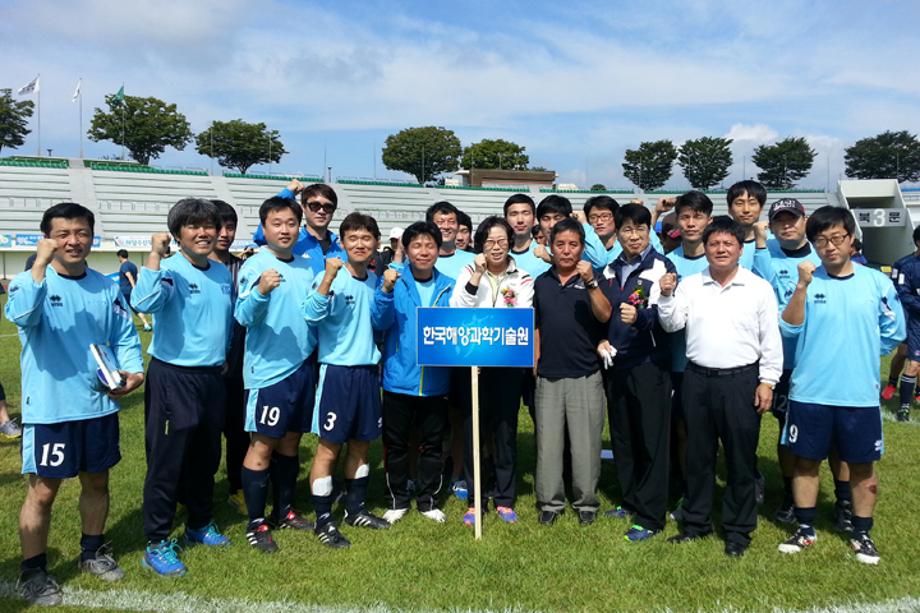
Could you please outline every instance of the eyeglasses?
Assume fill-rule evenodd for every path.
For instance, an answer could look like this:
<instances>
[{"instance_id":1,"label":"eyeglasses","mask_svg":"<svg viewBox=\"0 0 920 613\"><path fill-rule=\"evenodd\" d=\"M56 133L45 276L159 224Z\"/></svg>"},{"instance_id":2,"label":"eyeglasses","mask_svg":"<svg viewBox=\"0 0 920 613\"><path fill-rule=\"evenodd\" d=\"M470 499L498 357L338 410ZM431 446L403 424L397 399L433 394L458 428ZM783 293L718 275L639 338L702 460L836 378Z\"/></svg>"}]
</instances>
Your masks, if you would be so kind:
<instances>
[{"instance_id":1,"label":"eyeglasses","mask_svg":"<svg viewBox=\"0 0 920 613\"><path fill-rule=\"evenodd\" d=\"M308 202L307 205L310 211L315 213L322 210L330 214L336 210L337 206L334 204L330 203Z\"/></svg>"},{"instance_id":2,"label":"eyeglasses","mask_svg":"<svg viewBox=\"0 0 920 613\"><path fill-rule=\"evenodd\" d=\"M503 249L508 248L509 244L508 240L504 239L497 240L488 240L484 241L484 249L490 249L496 247L502 248Z\"/></svg>"},{"instance_id":3,"label":"eyeglasses","mask_svg":"<svg viewBox=\"0 0 920 613\"><path fill-rule=\"evenodd\" d=\"M604 214L589 215L588 219L590 223L594 223L604 221L610 221L614 219L613 215L609 213L602 213Z\"/></svg>"},{"instance_id":4,"label":"eyeglasses","mask_svg":"<svg viewBox=\"0 0 920 613\"><path fill-rule=\"evenodd\" d=\"M843 244L843 243L851 234L847 233L845 234L839 234L828 237L820 236L815 238L813 242L817 248L822 249L831 244L837 247Z\"/></svg>"}]
</instances>

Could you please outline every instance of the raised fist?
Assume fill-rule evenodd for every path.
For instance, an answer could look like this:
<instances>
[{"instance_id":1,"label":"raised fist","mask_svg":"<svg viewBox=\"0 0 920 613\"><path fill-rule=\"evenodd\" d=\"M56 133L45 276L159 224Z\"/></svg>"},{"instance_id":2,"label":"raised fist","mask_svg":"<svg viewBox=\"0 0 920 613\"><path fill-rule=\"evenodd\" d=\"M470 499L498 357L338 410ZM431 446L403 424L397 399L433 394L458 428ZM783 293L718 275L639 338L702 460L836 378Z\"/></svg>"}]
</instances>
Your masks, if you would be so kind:
<instances>
[{"instance_id":1,"label":"raised fist","mask_svg":"<svg viewBox=\"0 0 920 613\"><path fill-rule=\"evenodd\" d=\"M637 319L637 308L633 305L625 302L620 304L620 317L622 322L628 325L631 325L635 323Z\"/></svg>"},{"instance_id":2,"label":"raised fist","mask_svg":"<svg viewBox=\"0 0 920 613\"><path fill-rule=\"evenodd\" d=\"M798 266L798 283L808 287L813 278L813 274L816 269L816 265L812 262L807 260L799 263Z\"/></svg>"},{"instance_id":3,"label":"raised fist","mask_svg":"<svg viewBox=\"0 0 920 613\"><path fill-rule=\"evenodd\" d=\"M266 269L261 275L258 286L258 291L264 296L266 296L281 284L282 280L282 276L274 269Z\"/></svg>"},{"instance_id":4,"label":"raised fist","mask_svg":"<svg viewBox=\"0 0 920 613\"><path fill-rule=\"evenodd\" d=\"M52 260L59 247L57 240L49 238L43 238L36 244L36 258L33 266L42 267L47 266Z\"/></svg>"},{"instance_id":5,"label":"raised fist","mask_svg":"<svg viewBox=\"0 0 920 613\"><path fill-rule=\"evenodd\" d=\"M677 197L672 196L670 197L663 197L658 200L655 206L655 210L661 213L669 211L673 209L676 204Z\"/></svg>"},{"instance_id":6,"label":"raised fist","mask_svg":"<svg viewBox=\"0 0 920 613\"><path fill-rule=\"evenodd\" d=\"M484 254L480 253L475 256L474 261L474 271L483 274L486 270L486 258Z\"/></svg>"},{"instance_id":7,"label":"raised fist","mask_svg":"<svg viewBox=\"0 0 920 613\"><path fill-rule=\"evenodd\" d=\"M660 278L659 283L662 296L671 296L676 288L677 282L677 277L675 273L666 273Z\"/></svg>"},{"instance_id":8,"label":"raised fist","mask_svg":"<svg viewBox=\"0 0 920 613\"><path fill-rule=\"evenodd\" d=\"M292 179L287 186L287 189L292 192L296 196L304 189L304 185L299 181L295 179Z\"/></svg>"},{"instance_id":9,"label":"raised fist","mask_svg":"<svg viewBox=\"0 0 920 613\"><path fill-rule=\"evenodd\" d=\"M577 221L582 224L587 224L587 219L583 211L577 210L572 210L571 217Z\"/></svg>"},{"instance_id":10,"label":"raised fist","mask_svg":"<svg viewBox=\"0 0 920 613\"><path fill-rule=\"evenodd\" d=\"M344 261L339 258L327 258L325 261L325 275L333 278L344 265Z\"/></svg>"},{"instance_id":11,"label":"raised fist","mask_svg":"<svg viewBox=\"0 0 920 613\"><path fill-rule=\"evenodd\" d=\"M161 258L169 255L171 237L168 233L158 233L151 236L151 252L158 254Z\"/></svg>"},{"instance_id":12,"label":"raised fist","mask_svg":"<svg viewBox=\"0 0 920 613\"><path fill-rule=\"evenodd\" d=\"M594 272L592 267L590 263L584 260L580 260L576 265L576 270L580 277L586 284L591 282L594 278Z\"/></svg>"},{"instance_id":13,"label":"raised fist","mask_svg":"<svg viewBox=\"0 0 920 613\"><path fill-rule=\"evenodd\" d=\"M539 244L535 247L533 252L535 256L548 263L552 263L552 259L544 245L539 245Z\"/></svg>"},{"instance_id":14,"label":"raised fist","mask_svg":"<svg viewBox=\"0 0 920 613\"><path fill-rule=\"evenodd\" d=\"M391 268L387 268L383 274L383 290L388 293L392 291L398 278L399 278L399 274L397 270Z\"/></svg>"}]
</instances>

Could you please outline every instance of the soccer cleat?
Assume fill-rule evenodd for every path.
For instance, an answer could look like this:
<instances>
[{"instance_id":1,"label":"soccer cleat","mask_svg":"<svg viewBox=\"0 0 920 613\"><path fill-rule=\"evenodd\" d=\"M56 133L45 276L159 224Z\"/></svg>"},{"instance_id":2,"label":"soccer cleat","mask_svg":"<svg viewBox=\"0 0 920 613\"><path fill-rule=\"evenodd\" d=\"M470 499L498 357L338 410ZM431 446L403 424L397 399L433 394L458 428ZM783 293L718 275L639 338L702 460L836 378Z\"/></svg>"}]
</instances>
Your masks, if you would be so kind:
<instances>
[{"instance_id":1,"label":"soccer cleat","mask_svg":"<svg viewBox=\"0 0 920 613\"><path fill-rule=\"evenodd\" d=\"M354 527L363 527L377 530L389 528L391 524L384 519L376 516L363 509L361 511L351 516L346 509L344 519L347 524Z\"/></svg>"},{"instance_id":2,"label":"soccer cleat","mask_svg":"<svg viewBox=\"0 0 920 613\"><path fill-rule=\"evenodd\" d=\"M765 477L761 474L757 474L755 478L755 501L758 506L763 504L765 497Z\"/></svg>"},{"instance_id":3,"label":"soccer cleat","mask_svg":"<svg viewBox=\"0 0 920 613\"><path fill-rule=\"evenodd\" d=\"M888 401L892 399L894 395L897 391L897 387L889 382L884 388L881 393L881 398L886 401Z\"/></svg>"},{"instance_id":4,"label":"soccer cleat","mask_svg":"<svg viewBox=\"0 0 920 613\"><path fill-rule=\"evenodd\" d=\"M659 531L645 528L640 525L634 524L630 528L624 535L624 540L631 542L638 542L646 540L654 536L659 533Z\"/></svg>"},{"instance_id":5,"label":"soccer cleat","mask_svg":"<svg viewBox=\"0 0 920 613\"><path fill-rule=\"evenodd\" d=\"M800 526L792 536L785 541L779 544L778 549L780 552L789 554L798 553L813 546L817 540L817 536L813 529L807 529Z\"/></svg>"},{"instance_id":6,"label":"soccer cleat","mask_svg":"<svg viewBox=\"0 0 920 613\"><path fill-rule=\"evenodd\" d=\"M467 512L463 515L463 521L464 525L471 527L475 526L475 507L469 507Z\"/></svg>"},{"instance_id":7,"label":"soccer cleat","mask_svg":"<svg viewBox=\"0 0 920 613\"><path fill-rule=\"evenodd\" d=\"M79 562L79 568L81 572L91 574L98 577L104 581L113 582L121 580L124 576L124 572L117 564L112 555L113 551L112 547L110 543L105 543L96 551L94 557Z\"/></svg>"},{"instance_id":8,"label":"soccer cleat","mask_svg":"<svg viewBox=\"0 0 920 613\"><path fill-rule=\"evenodd\" d=\"M264 553L273 553L277 551L278 547L271 534L271 530L267 522L261 521L247 530L246 535L247 540L252 547Z\"/></svg>"},{"instance_id":9,"label":"soccer cleat","mask_svg":"<svg viewBox=\"0 0 920 613\"><path fill-rule=\"evenodd\" d=\"M852 503L848 500L838 500L835 504L835 526L838 531L844 534L849 534L853 532L852 515Z\"/></svg>"},{"instance_id":10,"label":"soccer cleat","mask_svg":"<svg viewBox=\"0 0 920 613\"><path fill-rule=\"evenodd\" d=\"M447 518L443 511L437 508L433 508L426 511L421 511L421 514L425 517L437 523L445 523Z\"/></svg>"},{"instance_id":11,"label":"soccer cleat","mask_svg":"<svg viewBox=\"0 0 920 613\"><path fill-rule=\"evenodd\" d=\"M468 500L469 494L466 481L462 480L456 480L451 485L451 489L454 496L458 499L464 501Z\"/></svg>"},{"instance_id":12,"label":"soccer cleat","mask_svg":"<svg viewBox=\"0 0 920 613\"><path fill-rule=\"evenodd\" d=\"M243 515L248 515L248 511L242 490L238 490L232 493L228 496L228 503L234 510Z\"/></svg>"},{"instance_id":13,"label":"soccer cleat","mask_svg":"<svg viewBox=\"0 0 920 613\"><path fill-rule=\"evenodd\" d=\"M231 541L225 535L221 534L213 521L202 528L198 529L192 529L186 526L184 537L185 546L193 546L199 544L203 544L212 547L220 547L228 545Z\"/></svg>"},{"instance_id":14,"label":"soccer cleat","mask_svg":"<svg viewBox=\"0 0 920 613\"><path fill-rule=\"evenodd\" d=\"M500 506L496 506L496 511L499 517L506 523L510 523L512 524L517 522L517 516L514 510L510 507Z\"/></svg>"},{"instance_id":15,"label":"soccer cleat","mask_svg":"<svg viewBox=\"0 0 920 613\"><path fill-rule=\"evenodd\" d=\"M333 548L346 548L351 545L350 541L343 535L338 530L334 523L330 521L321 527L316 528L314 532L321 542L328 547Z\"/></svg>"},{"instance_id":16,"label":"soccer cleat","mask_svg":"<svg viewBox=\"0 0 920 613\"><path fill-rule=\"evenodd\" d=\"M35 569L23 572L17 582L17 590L22 598L30 604L41 606L56 606L62 604L63 598L60 586L44 569Z\"/></svg>"},{"instance_id":17,"label":"soccer cleat","mask_svg":"<svg viewBox=\"0 0 920 613\"><path fill-rule=\"evenodd\" d=\"M180 547L174 539L172 540L163 540L156 544L148 543L140 564L145 568L163 576L178 577L186 574L187 568L178 557Z\"/></svg>"},{"instance_id":18,"label":"soccer cleat","mask_svg":"<svg viewBox=\"0 0 920 613\"><path fill-rule=\"evenodd\" d=\"M897 412L896 417L897 421L902 422L908 422L910 419L910 411L909 407L901 407Z\"/></svg>"},{"instance_id":19,"label":"soccer cleat","mask_svg":"<svg viewBox=\"0 0 920 613\"><path fill-rule=\"evenodd\" d=\"M301 514L292 508L289 508L283 518L279 519L275 518L273 522L279 529L308 530L314 530L315 524L311 521L307 519Z\"/></svg>"},{"instance_id":20,"label":"soccer cleat","mask_svg":"<svg viewBox=\"0 0 920 613\"><path fill-rule=\"evenodd\" d=\"M794 512L794 505L791 503L784 503L774 512L774 520L778 523L792 525L796 523L796 520Z\"/></svg>"},{"instance_id":21,"label":"soccer cleat","mask_svg":"<svg viewBox=\"0 0 920 613\"><path fill-rule=\"evenodd\" d=\"M21 437L22 433L22 429L17 423L15 418L12 418L0 424L0 436L10 439L17 439Z\"/></svg>"},{"instance_id":22,"label":"soccer cleat","mask_svg":"<svg viewBox=\"0 0 920 613\"><path fill-rule=\"evenodd\" d=\"M619 519L625 519L631 516L631 512L619 505L616 505L615 507L604 512L604 516L608 518Z\"/></svg>"},{"instance_id":23,"label":"soccer cleat","mask_svg":"<svg viewBox=\"0 0 920 613\"><path fill-rule=\"evenodd\" d=\"M856 553L856 557L858 561L867 564L875 565L879 563L880 559L879 553L871 537L866 533L857 533L850 539L850 543Z\"/></svg>"},{"instance_id":24,"label":"soccer cleat","mask_svg":"<svg viewBox=\"0 0 920 613\"><path fill-rule=\"evenodd\" d=\"M383 519L392 525L403 518L407 513L409 509L390 509L386 511L383 515Z\"/></svg>"}]
</instances>

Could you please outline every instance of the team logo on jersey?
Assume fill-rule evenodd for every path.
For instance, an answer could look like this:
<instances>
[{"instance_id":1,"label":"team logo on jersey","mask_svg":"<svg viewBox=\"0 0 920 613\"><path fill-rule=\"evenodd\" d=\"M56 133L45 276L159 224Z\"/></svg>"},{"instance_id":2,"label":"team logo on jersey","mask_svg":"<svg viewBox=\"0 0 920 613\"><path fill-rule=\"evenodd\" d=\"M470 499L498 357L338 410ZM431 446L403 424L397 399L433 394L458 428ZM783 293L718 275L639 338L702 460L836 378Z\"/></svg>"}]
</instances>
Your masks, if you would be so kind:
<instances>
[{"instance_id":1,"label":"team logo on jersey","mask_svg":"<svg viewBox=\"0 0 920 613\"><path fill-rule=\"evenodd\" d=\"M877 452L881 452L883 447L883 442L881 439L877 439L874 443L874 450Z\"/></svg>"},{"instance_id":2,"label":"team logo on jersey","mask_svg":"<svg viewBox=\"0 0 920 613\"><path fill-rule=\"evenodd\" d=\"M229 284L223 284L222 283L221 288L223 294L230 294L231 292L231 285ZM282 280L283 282L283 277Z\"/></svg>"},{"instance_id":3,"label":"team logo on jersey","mask_svg":"<svg viewBox=\"0 0 920 613\"><path fill-rule=\"evenodd\" d=\"M827 300L826 299L826 295L822 293L817 293L814 297L814 302L817 304L826 304Z\"/></svg>"},{"instance_id":4,"label":"team logo on jersey","mask_svg":"<svg viewBox=\"0 0 920 613\"><path fill-rule=\"evenodd\" d=\"M62 299L59 295L54 294L48 297L53 307L61 307L63 306Z\"/></svg>"},{"instance_id":5,"label":"team logo on jersey","mask_svg":"<svg viewBox=\"0 0 920 613\"><path fill-rule=\"evenodd\" d=\"M201 293L199 287L196 283L190 283L188 287L189 287L189 293L192 294L199 294Z\"/></svg>"},{"instance_id":6,"label":"team logo on jersey","mask_svg":"<svg viewBox=\"0 0 920 613\"><path fill-rule=\"evenodd\" d=\"M789 275L789 271L784 269L782 269L778 271L777 275L781 277L788 277Z\"/></svg>"},{"instance_id":7,"label":"team logo on jersey","mask_svg":"<svg viewBox=\"0 0 920 613\"><path fill-rule=\"evenodd\" d=\"M354 306L356 302L356 300L355 296L350 294L347 294L343 296L345 301L346 306Z\"/></svg>"}]
</instances>

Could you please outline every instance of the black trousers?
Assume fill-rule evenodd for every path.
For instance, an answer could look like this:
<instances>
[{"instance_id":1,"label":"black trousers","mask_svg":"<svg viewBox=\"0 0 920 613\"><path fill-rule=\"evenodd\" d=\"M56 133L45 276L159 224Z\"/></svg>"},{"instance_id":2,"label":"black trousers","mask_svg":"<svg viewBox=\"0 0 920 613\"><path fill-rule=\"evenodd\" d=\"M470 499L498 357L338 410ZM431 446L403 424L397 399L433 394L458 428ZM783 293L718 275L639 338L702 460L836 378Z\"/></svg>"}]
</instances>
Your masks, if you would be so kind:
<instances>
[{"instance_id":1,"label":"black trousers","mask_svg":"<svg viewBox=\"0 0 920 613\"><path fill-rule=\"evenodd\" d=\"M491 441L493 445L493 455L490 460L482 462L482 482L483 499L493 498L495 506L513 507L516 499L516 454L518 417L523 379L523 370L519 368L481 368L479 377L480 445L485 446ZM472 428L471 416L467 414L466 421L467 438L465 464L465 477L471 497L474 490Z\"/></svg>"},{"instance_id":2,"label":"black trousers","mask_svg":"<svg viewBox=\"0 0 920 613\"><path fill-rule=\"evenodd\" d=\"M623 496L623 507L635 513L635 523L648 529L659 530L664 529L668 498L669 452L671 399L669 373L651 362L630 368L610 371L606 380L610 433L617 474Z\"/></svg>"},{"instance_id":3,"label":"black trousers","mask_svg":"<svg viewBox=\"0 0 920 613\"><path fill-rule=\"evenodd\" d=\"M437 498L443 486L443 465L442 442L447 423L447 397L430 397L403 395L384 391L382 404L384 459L386 478L388 506L392 509L408 509L411 501L407 485L410 469L409 457L411 436L414 429L418 437L418 453L416 467L416 479L417 487L416 498L419 511L428 511L437 507Z\"/></svg>"},{"instance_id":4,"label":"black trousers","mask_svg":"<svg viewBox=\"0 0 920 613\"><path fill-rule=\"evenodd\" d=\"M224 430L226 467L230 493L238 491L242 488L241 477L242 465L250 443L250 435L244 429L245 421L244 388L242 373L236 373L223 379L226 392L226 405Z\"/></svg>"},{"instance_id":5,"label":"black trousers","mask_svg":"<svg viewBox=\"0 0 920 613\"><path fill-rule=\"evenodd\" d=\"M204 526L212 520L214 477L219 465L221 452L221 434L224 424L224 406L225 388L219 367L198 368L180 367L153 358L148 369L145 391L145 435L147 467L143 496L144 533L148 541L159 541L169 536L175 514L177 498L183 500L188 508L188 526L196 529Z\"/></svg>"},{"instance_id":6,"label":"black trousers","mask_svg":"<svg viewBox=\"0 0 920 613\"><path fill-rule=\"evenodd\" d=\"M753 404L755 390L758 384L758 366L754 364L736 370L731 374L719 375L689 364L684 375L682 393L688 438L687 453L688 491L689 499L685 508L685 532L694 535L703 534L712 530L711 513L715 482L715 469L720 439L724 448L727 471L727 485L723 498L722 522L726 540L747 544L750 540L750 533L756 528L757 508L755 497L756 454L760 427L760 417Z\"/></svg>"}]
</instances>

